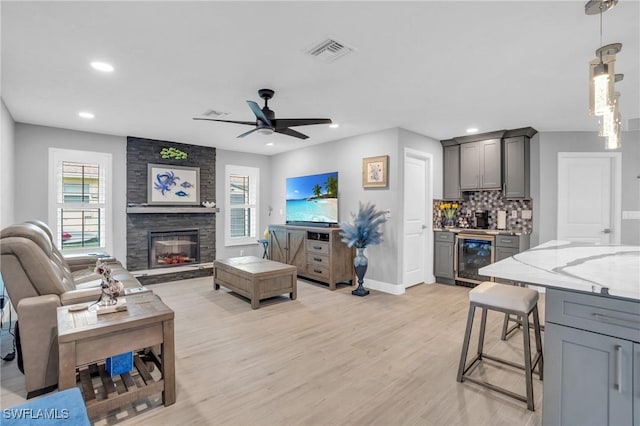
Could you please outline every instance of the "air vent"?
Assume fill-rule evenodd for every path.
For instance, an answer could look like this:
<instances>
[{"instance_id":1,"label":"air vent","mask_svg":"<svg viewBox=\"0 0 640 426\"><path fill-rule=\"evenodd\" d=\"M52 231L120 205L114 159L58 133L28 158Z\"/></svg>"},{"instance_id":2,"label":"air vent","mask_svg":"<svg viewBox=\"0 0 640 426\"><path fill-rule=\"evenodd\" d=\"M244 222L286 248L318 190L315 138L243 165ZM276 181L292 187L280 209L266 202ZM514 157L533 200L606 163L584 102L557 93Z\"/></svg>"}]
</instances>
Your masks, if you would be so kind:
<instances>
[{"instance_id":1,"label":"air vent","mask_svg":"<svg viewBox=\"0 0 640 426\"><path fill-rule=\"evenodd\" d=\"M315 45L306 51L306 53L322 61L330 63L354 51L354 49L339 41L332 38L329 38Z\"/></svg>"},{"instance_id":2,"label":"air vent","mask_svg":"<svg viewBox=\"0 0 640 426\"><path fill-rule=\"evenodd\" d=\"M202 113L203 116L207 116L213 118L219 119L227 116L231 114L227 112L224 112L212 109L209 109Z\"/></svg>"},{"instance_id":3,"label":"air vent","mask_svg":"<svg viewBox=\"0 0 640 426\"><path fill-rule=\"evenodd\" d=\"M640 130L640 118L634 118L628 120L628 129L629 131L633 131Z\"/></svg>"}]
</instances>

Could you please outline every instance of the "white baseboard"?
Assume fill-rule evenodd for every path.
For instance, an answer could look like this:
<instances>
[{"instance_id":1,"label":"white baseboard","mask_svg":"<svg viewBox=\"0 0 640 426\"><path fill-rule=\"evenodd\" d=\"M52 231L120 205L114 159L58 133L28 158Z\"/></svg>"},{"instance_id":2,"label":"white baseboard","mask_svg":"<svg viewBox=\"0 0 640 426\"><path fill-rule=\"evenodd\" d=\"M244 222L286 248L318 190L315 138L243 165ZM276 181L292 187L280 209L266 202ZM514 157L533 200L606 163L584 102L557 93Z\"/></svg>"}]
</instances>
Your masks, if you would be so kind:
<instances>
[{"instance_id":1,"label":"white baseboard","mask_svg":"<svg viewBox=\"0 0 640 426\"><path fill-rule=\"evenodd\" d=\"M405 293L405 288L402 286L370 279L365 278L364 282L363 284L365 288L379 291L395 295L401 295Z\"/></svg>"}]
</instances>

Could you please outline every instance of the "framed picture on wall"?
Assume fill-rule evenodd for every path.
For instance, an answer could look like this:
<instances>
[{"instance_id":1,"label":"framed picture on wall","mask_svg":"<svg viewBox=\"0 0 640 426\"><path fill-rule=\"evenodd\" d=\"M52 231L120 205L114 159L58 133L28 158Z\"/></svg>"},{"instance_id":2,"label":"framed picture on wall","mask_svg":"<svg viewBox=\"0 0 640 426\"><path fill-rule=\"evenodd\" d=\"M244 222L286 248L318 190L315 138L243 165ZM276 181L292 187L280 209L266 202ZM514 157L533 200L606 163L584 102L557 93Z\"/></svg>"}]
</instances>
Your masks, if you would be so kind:
<instances>
[{"instance_id":1,"label":"framed picture on wall","mask_svg":"<svg viewBox=\"0 0 640 426\"><path fill-rule=\"evenodd\" d=\"M200 169L197 167L191 167L170 165L154 164L148 163L148 195L147 204L152 205L200 205L200 200L199 193L200 189L199 185Z\"/></svg>"},{"instance_id":2,"label":"framed picture on wall","mask_svg":"<svg viewBox=\"0 0 640 426\"><path fill-rule=\"evenodd\" d=\"M364 188L388 188L388 168L389 156L385 155L382 156L363 158L362 175Z\"/></svg>"}]
</instances>

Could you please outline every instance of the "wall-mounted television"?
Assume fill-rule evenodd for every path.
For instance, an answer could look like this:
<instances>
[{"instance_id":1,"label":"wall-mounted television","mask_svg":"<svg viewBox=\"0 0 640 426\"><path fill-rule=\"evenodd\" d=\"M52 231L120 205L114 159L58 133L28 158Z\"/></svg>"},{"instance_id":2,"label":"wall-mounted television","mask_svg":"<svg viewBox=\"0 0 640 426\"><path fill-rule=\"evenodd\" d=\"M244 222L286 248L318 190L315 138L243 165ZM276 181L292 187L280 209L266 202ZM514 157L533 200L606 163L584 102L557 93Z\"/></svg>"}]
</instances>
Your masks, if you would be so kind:
<instances>
[{"instance_id":1,"label":"wall-mounted television","mask_svg":"<svg viewBox=\"0 0 640 426\"><path fill-rule=\"evenodd\" d=\"M321 174L293 177L286 179L286 223L293 224L323 226L330 226L338 223L338 172L330 172Z\"/></svg>"}]
</instances>

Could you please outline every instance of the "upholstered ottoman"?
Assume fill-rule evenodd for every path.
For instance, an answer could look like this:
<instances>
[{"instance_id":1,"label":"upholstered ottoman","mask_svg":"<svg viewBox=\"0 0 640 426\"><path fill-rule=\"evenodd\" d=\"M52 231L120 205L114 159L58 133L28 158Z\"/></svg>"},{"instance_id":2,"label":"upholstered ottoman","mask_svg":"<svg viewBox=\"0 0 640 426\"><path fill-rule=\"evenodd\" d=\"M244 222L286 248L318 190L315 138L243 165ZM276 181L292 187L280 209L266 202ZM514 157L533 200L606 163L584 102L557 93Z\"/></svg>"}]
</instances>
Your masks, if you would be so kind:
<instances>
[{"instance_id":1,"label":"upholstered ottoman","mask_svg":"<svg viewBox=\"0 0 640 426\"><path fill-rule=\"evenodd\" d=\"M2 409L0 424L4 426L15 425L26 425L51 426L55 425L74 426L89 426L90 424L84 402L81 394L79 388L76 387L44 396L14 407Z\"/></svg>"}]
</instances>

